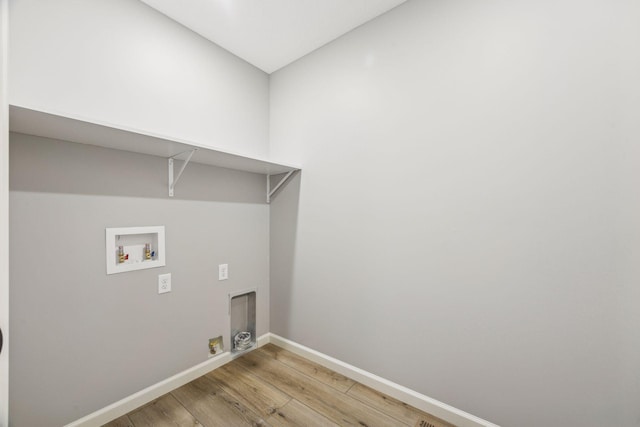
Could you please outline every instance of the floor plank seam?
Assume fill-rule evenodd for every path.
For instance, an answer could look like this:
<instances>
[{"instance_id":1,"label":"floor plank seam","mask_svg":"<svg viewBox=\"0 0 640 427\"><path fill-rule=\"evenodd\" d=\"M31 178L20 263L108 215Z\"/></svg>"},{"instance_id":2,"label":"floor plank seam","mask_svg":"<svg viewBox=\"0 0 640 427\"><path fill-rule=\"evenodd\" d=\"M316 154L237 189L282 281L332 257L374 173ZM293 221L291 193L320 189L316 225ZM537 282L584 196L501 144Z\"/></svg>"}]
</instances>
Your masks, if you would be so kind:
<instances>
[{"instance_id":1,"label":"floor plank seam","mask_svg":"<svg viewBox=\"0 0 640 427\"><path fill-rule=\"evenodd\" d=\"M420 420L420 416L416 416L415 422L413 423L407 423L399 419L393 415L388 413L389 412L384 412L386 415L395 420L401 425L403 426L407 426L414 427L416 423ZM376 409L367 402L353 395L349 396L360 402L368 407L370 407ZM377 409L381 411L383 410L381 409Z\"/></svg>"},{"instance_id":2,"label":"floor plank seam","mask_svg":"<svg viewBox=\"0 0 640 427\"><path fill-rule=\"evenodd\" d=\"M344 393L351 396L350 392L356 384L360 384L354 380L354 382Z\"/></svg>"},{"instance_id":3,"label":"floor plank seam","mask_svg":"<svg viewBox=\"0 0 640 427\"><path fill-rule=\"evenodd\" d=\"M308 406L308 405L303 402L293 399L291 400L296 400L296 402L305 407L310 411L315 413L322 417L331 422L335 422L332 419Z\"/></svg>"},{"instance_id":4,"label":"floor plank seam","mask_svg":"<svg viewBox=\"0 0 640 427\"><path fill-rule=\"evenodd\" d=\"M287 396L288 400L282 405L274 407L276 411L283 407L291 401L293 397L273 384L270 383L263 378L251 372L246 371L245 374L256 379L256 381L261 381L277 390L277 391L286 396ZM235 395L234 391L224 387L221 383L217 383L220 387L232 395ZM211 373L205 374L211 377Z\"/></svg>"},{"instance_id":5,"label":"floor plank seam","mask_svg":"<svg viewBox=\"0 0 640 427\"><path fill-rule=\"evenodd\" d=\"M204 427L204 425L200 419L191 411L174 395L173 391L168 393L167 393L174 397L184 409L196 420L199 425L200 426ZM136 426L134 425L134 427L138 427Z\"/></svg>"},{"instance_id":6,"label":"floor plank seam","mask_svg":"<svg viewBox=\"0 0 640 427\"><path fill-rule=\"evenodd\" d=\"M344 425L402 427L417 427L422 421L425 426L444 427L452 425L438 420L429 414L325 367L274 345L268 344L266 348L259 348L164 395L130 412L104 427L167 427L184 426L211 427L215 425L252 426L272 425L276 427L309 426L338 427Z\"/></svg>"},{"instance_id":7,"label":"floor plank seam","mask_svg":"<svg viewBox=\"0 0 640 427\"><path fill-rule=\"evenodd\" d=\"M254 369L261 369L255 363L250 361L252 358L262 360L267 362L271 361L276 365L282 367L284 371L289 370L298 374L304 382L318 388L327 387L334 392L337 392L336 396L345 396L342 392L338 391L308 374L291 368L267 354L257 352L252 355L246 355L250 358L244 360ZM324 411L319 408L313 409L327 418L340 425L352 424L353 421L362 424L362 420L358 418L362 415L355 415L357 411L352 414L345 410L344 406L337 402L333 403L325 402L324 404L329 411ZM354 402L358 402L361 406L361 410L366 408L367 413L375 414L380 422L386 417L387 419L385 425L398 425L397 420L387 415L381 410L359 401L350 397ZM354 418L351 420L345 419L344 416ZM265 381L269 381L267 377L263 377ZM303 387L301 392L307 392Z\"/></svg>"},{"instance_id":8,"label":"floor plank seam","mask_svg":"<svg viewBox=\"0 0 640 427\"><path fill-rule=\"evenodd\" d=\"M344 391L338 389L333 385L315 378L307 373L285 363L278 359L274 357L270 357L269 354L256 353L261 357L275 361L287 368L292 370L304 376L309 379L313 380L328 386L342 394ZM349 388L353 387L353 383ZM287 351L284 348L283 351Z\"/></svg>"},{"instance_id":9,"label":"floor plank seam","mask_svg":"<svg viewBox=\"0 0 640 427\"><path fill-rule=\"evenodd\" d=\"M300 369L294 364L286 362L286 357L282 357L283 353L289 352L289 351L272 343L271 343L260 349L263 350L262 355L271 358L300 373L315 379L325 384L341 393L346 393L355 385L356 381L350 378L315 363L293 353L292 352L288 358L299 359L313 367L315 373L317 374L321 371L325 371L333 377L336 375L352 382L352 383L345 391L332 381L324 381L317 376L310 375L306 372ZM270 348L275 346L276 350Z\"/></svg>"}]
</instances>

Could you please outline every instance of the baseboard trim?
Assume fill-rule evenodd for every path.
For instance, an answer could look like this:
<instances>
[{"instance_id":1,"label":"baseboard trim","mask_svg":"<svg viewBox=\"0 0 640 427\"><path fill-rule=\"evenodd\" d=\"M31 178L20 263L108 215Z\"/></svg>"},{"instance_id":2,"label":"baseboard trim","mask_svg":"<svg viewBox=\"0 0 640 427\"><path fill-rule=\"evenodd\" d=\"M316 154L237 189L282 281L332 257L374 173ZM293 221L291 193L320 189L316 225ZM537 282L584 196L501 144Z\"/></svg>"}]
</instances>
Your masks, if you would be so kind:
<instances>
[{"instance_id":1,"label":"baseboard trim","mask_svg":"<svg viewBox=\"0 0 640 427\"><path fill-rule=\"evenodd\" d=\"M258 348L269 343L270 343L271 335L271 333L268 333L258 337L257 342L257 346Z\"/></svg>"},{"instance_id":2,"label":"baseboard trim","mask_svg":"<svg viewBox=\"0 0 640 427\"><path fill-rule=\"evenodd\" d=\"M498 427L497 425L470 414L422 394L351 365L322 353L272 333L269 333L269 342L341 374L365 385L442 419L460 427Z\"/></svg>"},{"instance_id":3,"label":"baseboard trim","mask_svg":"<svg viewBox=\"0 0 640 427\"><path fill-rule=\"evenodd\" d=\"M66 427L91 427L100 426L109 422L191 381L226 364L232 360L231 354L228 351L218 356L212 357L208 360L183 371L171 377L159 382L110 405L92 413L65 426ZM266 334L258 337L257 346L260 347L270 342L270 334Z\"/></svg>"},{"instance_id":4,"label":"baseboard trim","mask_svg":"<svg viewBox=\"0 0 640 427\"><path fill-rule=\"evenodd\" d=\"M258 337L257 347L272 343L278 346L348 377L356 381L460 427L499 427L499 426L434 399L317 351L272 333L268 333ZM219 355L157 383L67 425L64 427L93 427L105 424L195 379L224 365L233 359L229 351Z\"/></svg>"}]
</instances>

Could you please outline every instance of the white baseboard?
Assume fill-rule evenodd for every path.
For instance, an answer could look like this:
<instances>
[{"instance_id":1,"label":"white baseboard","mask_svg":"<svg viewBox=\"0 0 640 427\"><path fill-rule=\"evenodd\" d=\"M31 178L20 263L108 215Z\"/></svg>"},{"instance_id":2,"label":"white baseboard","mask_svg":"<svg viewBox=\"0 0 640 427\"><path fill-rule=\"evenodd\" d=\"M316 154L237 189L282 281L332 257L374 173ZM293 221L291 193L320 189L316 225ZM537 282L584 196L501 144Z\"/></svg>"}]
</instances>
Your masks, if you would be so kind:
<instances>
[{"instance_id":1,"label":"white baseboard","mask_svg":"<svg viewBox=\"0 0 640 427\"><path fill-rule=\"evenodd\" d=\"M257 342L257 346L258 348L271 342L270 340L271 336L271 333L268 333L258 337Z\"/></svg>"},{"instance_id":2,"label":"white baseboard","mask_svg":"<svg viewBox=\"0 0 640 427\"><path fill-rule=\"evenodd\" d=\"M434 399L392 382L373 374L307 347L271 333L269 338L269 342L341 374L358 382L444 420L461 427L498 427L497 425L470 414Z\"/></svg>"},{"instance_id":3,"label":"white baseboard","mask_svg":"<svg viewBox=\"0 0 640 427\"><path fill-rule=\"evenodd\" d=\"M64 427L91 427L100 426L109 422L187 383L215 369L224 365L232 360L231 354L228 351L218 356L212 357L206 361L199 364L146 388L123 399L73 422ZM270 339L270 334L266 334L258 337L257 346L259 347L268 343Z\"/></svg>"},{"instance_id":4,"label":"white baseboard","mask_svg":"<svg viewBox=\"0 0 640 427\"><path fill-rule=\"evenodd\" d=\"M494 424L424 395L329 356L274 334L268 333L259 337L257 341L257 347L272 343L352 379L356 381L460 427L500 427ZM138 392L69 424L64 427L93 427L103 425L215 369L224 365L232 360L232 355L228 352L221 354Z\"/></svg>"}]
</instances>

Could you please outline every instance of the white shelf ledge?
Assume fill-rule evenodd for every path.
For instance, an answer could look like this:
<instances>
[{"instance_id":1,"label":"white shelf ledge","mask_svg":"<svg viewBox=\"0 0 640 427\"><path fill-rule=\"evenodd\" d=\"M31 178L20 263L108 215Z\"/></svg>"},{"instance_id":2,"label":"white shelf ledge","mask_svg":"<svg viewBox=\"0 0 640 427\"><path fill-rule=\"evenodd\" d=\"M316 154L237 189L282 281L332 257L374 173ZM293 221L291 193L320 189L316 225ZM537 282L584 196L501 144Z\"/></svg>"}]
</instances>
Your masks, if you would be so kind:
<instances>
[{"instance_id":1,"label":"white shelf ledge","mask_svg":"<svg viewBox=\"0 0 640 427\"><path fill-rule=\"evenodd\" d=\"M181 153L197 149L190 161L197 163L267 175L276 175L299 170L298 167L273 162L258 158L249 157L223 150L214 149L201 144L124 127L74 116L62 114L16 105L10 105L10 131L15 132L120 150L151 155L167 158L172 158Z\"/></svg>"}]
</instances>

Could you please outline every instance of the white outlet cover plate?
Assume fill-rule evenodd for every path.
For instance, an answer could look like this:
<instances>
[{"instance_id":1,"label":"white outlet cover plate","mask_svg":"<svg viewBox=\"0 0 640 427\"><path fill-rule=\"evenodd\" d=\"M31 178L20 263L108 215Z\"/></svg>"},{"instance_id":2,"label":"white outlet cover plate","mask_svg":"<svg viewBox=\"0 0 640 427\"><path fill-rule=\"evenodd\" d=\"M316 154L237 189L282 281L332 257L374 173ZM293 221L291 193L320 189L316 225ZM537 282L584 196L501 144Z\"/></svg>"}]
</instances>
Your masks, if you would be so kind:
<instances>
[{"instance_id":1,"label":"white outlet cover plate","mask_svg":"<svg viewBox=\"0 0 640 427\"><path fill-rule=\"evenodd\" d=\"M227 280L228 278L228 264L220 264L219 267L219 280Z\"/></svg>"},{"instance_id":2,"label":"white outlet cover plate","mask_svg":"<svg viewBox=\"0 0 640 427\"><path fill-rule=\"evenodd\" d=\"M161 294L166 293L171 291L171 273L166 273L168 274L164 274L158 275L158 293Z\"/></svg>"}]
</instances>

